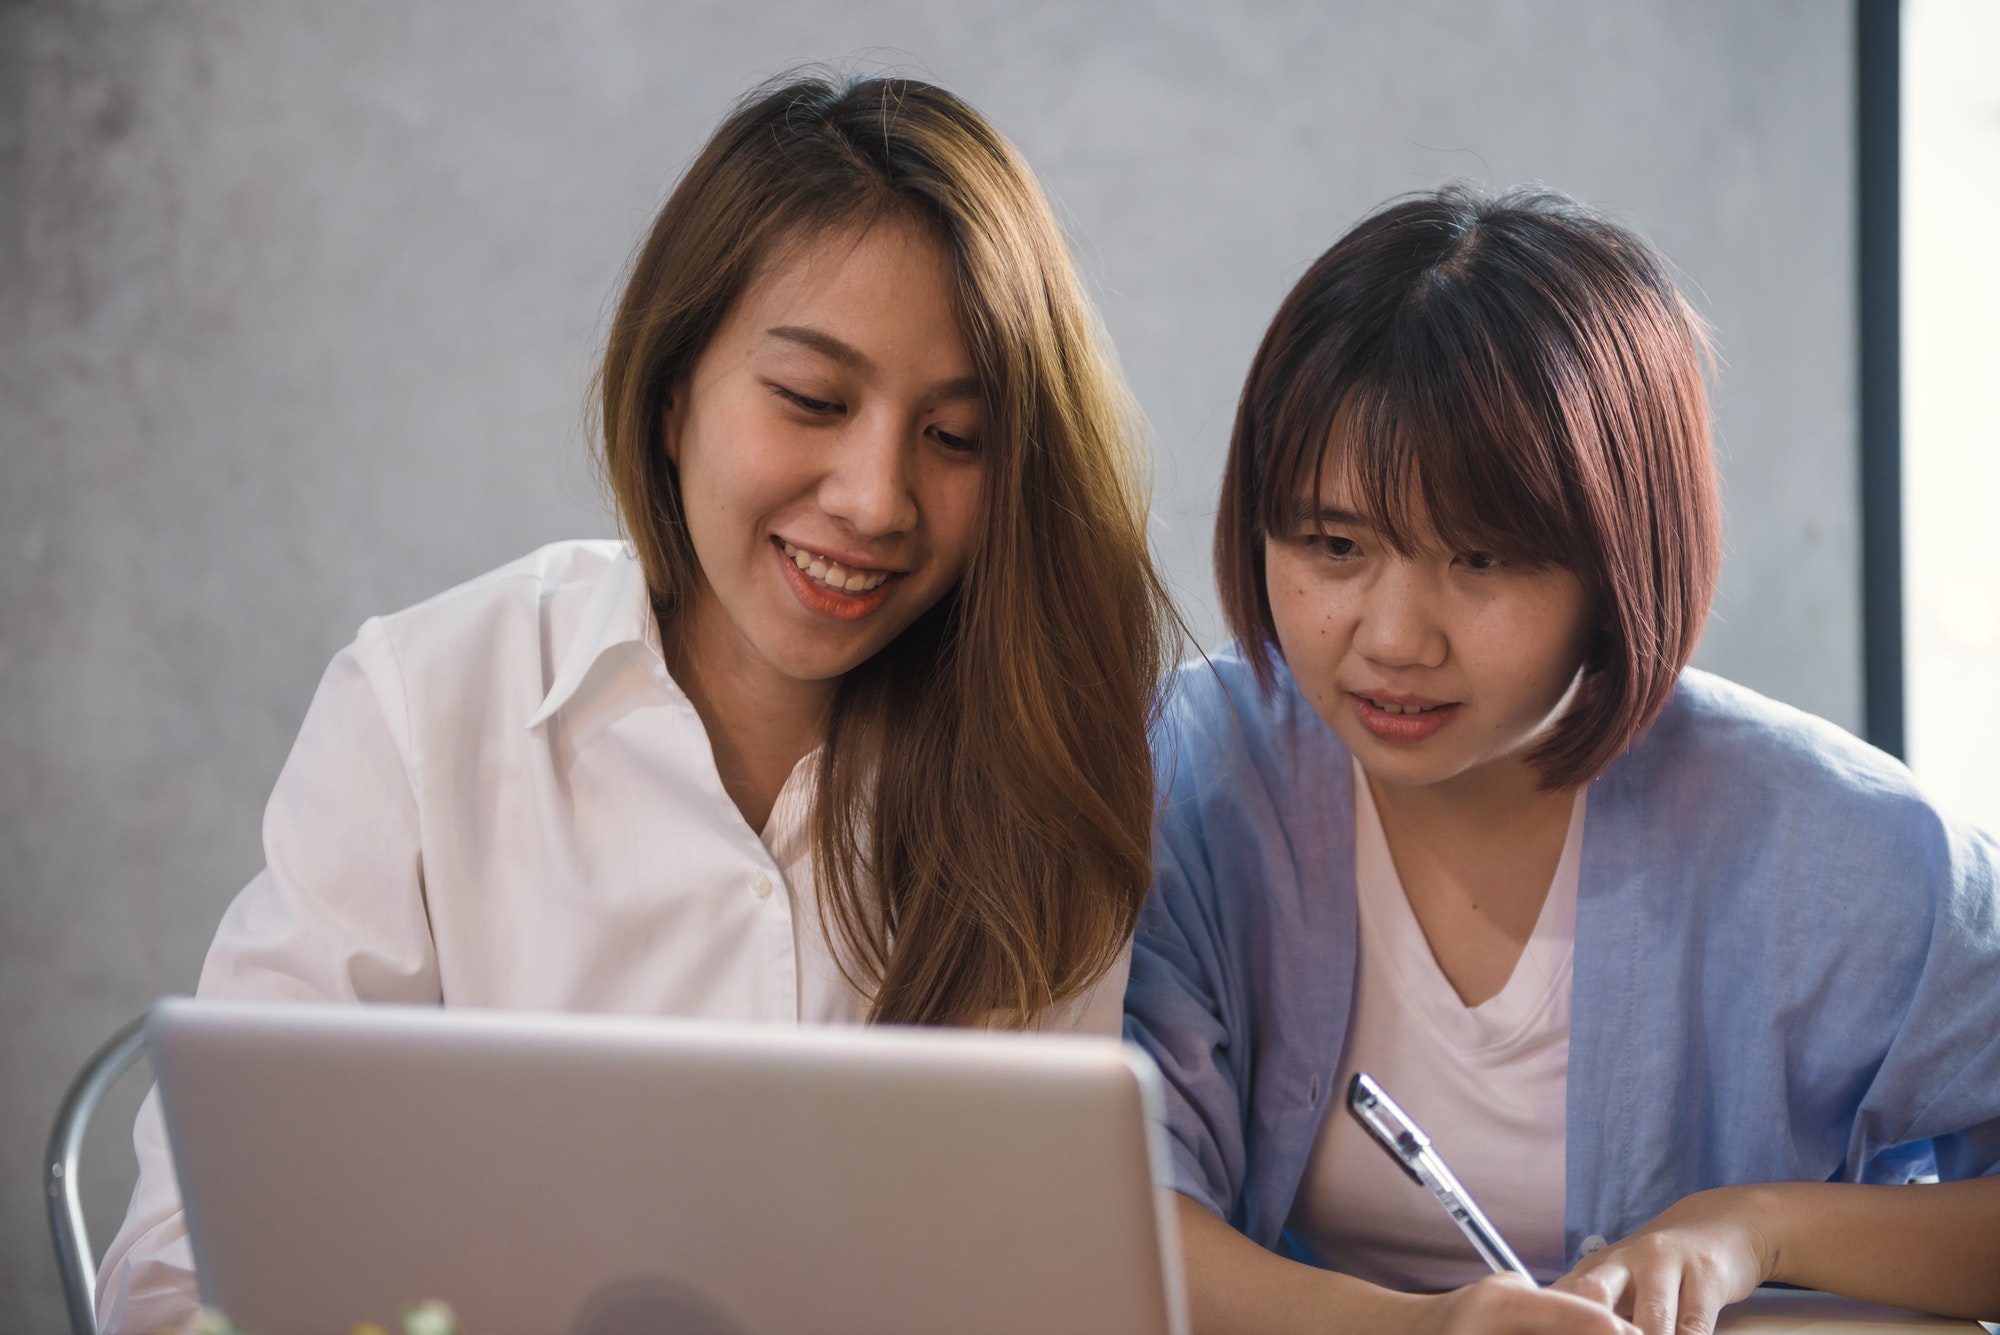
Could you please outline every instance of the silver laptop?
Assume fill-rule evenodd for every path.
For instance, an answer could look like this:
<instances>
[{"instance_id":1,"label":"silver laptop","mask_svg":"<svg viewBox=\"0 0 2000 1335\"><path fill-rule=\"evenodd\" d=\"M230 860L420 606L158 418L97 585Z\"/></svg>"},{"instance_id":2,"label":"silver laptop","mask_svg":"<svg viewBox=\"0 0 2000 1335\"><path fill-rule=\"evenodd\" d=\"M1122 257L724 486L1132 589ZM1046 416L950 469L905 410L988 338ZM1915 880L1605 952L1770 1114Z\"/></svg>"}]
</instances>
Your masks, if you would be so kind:
<instances>
[{"instance_id":1,"label":"silver laptop","mask_svg":"<svg viewBox=\"0 0 2000 1335\"><path fill-rule=\"evenodd\" d=\"M1111 1040L907 1030L790 1027L492 1011L167 1000L152 1010L149 1036L204 1300L257 1335L344 1334L362 1320L394 1326L400 1308L434 1298L453 1305L466 1335L783 1335L995 1333L1178 1335L1186 1329L1171 1205L1160 1181L1159 1076L1142 1053Z\"/></svg>"}]
</instances>

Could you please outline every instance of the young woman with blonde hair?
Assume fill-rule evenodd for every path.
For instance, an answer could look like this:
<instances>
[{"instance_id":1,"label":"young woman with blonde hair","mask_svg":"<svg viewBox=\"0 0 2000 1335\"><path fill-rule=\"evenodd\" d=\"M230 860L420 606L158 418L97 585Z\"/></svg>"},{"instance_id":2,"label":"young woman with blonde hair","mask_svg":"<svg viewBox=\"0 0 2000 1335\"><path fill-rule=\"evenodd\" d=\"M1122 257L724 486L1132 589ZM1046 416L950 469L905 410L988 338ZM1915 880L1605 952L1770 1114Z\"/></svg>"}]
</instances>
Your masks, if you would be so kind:
<instances>
[{"instance_id":1,"label":"young woman with blonde hair","mask_svg":"<svg viewBox=\"0 0 2000 1335\"><path fill-rule=\"evenodd\" d=\"M767 1020L1118 1028L1128 938L1150 880L1151 774L1144 741L1171 618L1148 556L1130 405L1046 203L1015 151L977 113L942 89L902 78L836 84L808 77L754 93L722 124L671 194L635 260L599 374L602 461L629 543L561 542L401 613L369 621L329 668L273 794L264 825L267 865L227 911L201 976L202 995L546 1008ZM142 1180L99 1279L105 1330L159 1330L193 1313L191 1263L155 1102L136 1128Z\"/></svg>"}]
</instances>

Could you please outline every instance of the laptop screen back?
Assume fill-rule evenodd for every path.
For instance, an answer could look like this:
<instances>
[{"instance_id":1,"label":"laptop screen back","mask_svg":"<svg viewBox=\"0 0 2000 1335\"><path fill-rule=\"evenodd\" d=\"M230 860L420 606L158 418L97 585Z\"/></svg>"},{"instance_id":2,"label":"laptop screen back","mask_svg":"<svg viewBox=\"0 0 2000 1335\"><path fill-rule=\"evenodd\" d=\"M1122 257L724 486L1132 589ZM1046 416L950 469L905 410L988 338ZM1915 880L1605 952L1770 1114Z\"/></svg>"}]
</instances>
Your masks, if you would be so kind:
<instances>
[{"instance_id":1,"label":"laptop screen back","mask_svg":"<svg viewBox=\"0 0 2000 1335\"><path fill-rule=\"evenodd\" d=\"M433 1297L454 1305L467 1335L688 1331L691 1335L983 1332L1159 1335L1184 1329L1170 1201L1156 1184L1158 1074L1137 1051L1106 1040L936 1031L787 1027L510 1012L176 1000L156 1006L148 1028L205 1301L258 1335L346 1331Z\"/></svg>"}]
</instances>

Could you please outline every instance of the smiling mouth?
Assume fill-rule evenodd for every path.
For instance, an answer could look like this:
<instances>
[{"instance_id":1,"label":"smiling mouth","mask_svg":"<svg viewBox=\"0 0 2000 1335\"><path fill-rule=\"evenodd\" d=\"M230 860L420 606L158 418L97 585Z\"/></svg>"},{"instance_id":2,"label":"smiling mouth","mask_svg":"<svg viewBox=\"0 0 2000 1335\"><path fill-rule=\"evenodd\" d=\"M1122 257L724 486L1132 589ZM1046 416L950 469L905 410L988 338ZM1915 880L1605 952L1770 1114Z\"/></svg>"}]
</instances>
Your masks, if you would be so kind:
<instances>
[{"instance_id":1,"label":"smiling mouth","mask_svg":"<svg viewBox=\"0 0 2000 1335\"><path fill-rule=\"evenodd\" d=\"M815 585L831 592L852 595L866 594L878 588L896 572L888 570L867 570L845 567L830 558L778 538L778 542L786 557Z\"/></svg>"},{"instance_id":2,"label":"smiling mouth","mask_svg":"<svg viewBox=\"0 0 2000 1335\"><path fill-rule=\"evenodd\" d=\"M1379 701L1366 695L1358 697L1364 700L1371 706L1385 713L1393 715L1419 715L1451 707L1449 703L1426 705L1408 705Z\"/></svg>"}]
</instances>

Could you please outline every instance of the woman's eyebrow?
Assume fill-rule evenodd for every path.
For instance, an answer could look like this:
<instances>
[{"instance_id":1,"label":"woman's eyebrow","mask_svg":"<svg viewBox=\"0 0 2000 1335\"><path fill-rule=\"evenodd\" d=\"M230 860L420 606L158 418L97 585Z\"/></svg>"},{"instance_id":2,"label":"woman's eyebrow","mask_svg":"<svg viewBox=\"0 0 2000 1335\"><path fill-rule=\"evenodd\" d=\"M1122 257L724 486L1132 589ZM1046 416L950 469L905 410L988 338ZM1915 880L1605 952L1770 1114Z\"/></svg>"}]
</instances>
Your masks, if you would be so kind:
<instances>
[{"instance_id":1,"label":"woman's eyebrow","mask_svg":"<svg viewBox=\"0 0 2000 1335\"><path fill-rule=\"evenodd\" d=\"M865 375L873 375L878 369L874 361L858 348L825 331L806 326L782 325L767 329L766 336L798 344L817 352L840 365ZM983 397L983 387L976 376L966 376L945 381L931 388L928 397L934 401Z\"/></svg>"},{"instance_id":2,"label":"woman's eyebrow","mask_svg":"<svg viewBox=\"0 0 2000 1335\"><path fill-rule=\"evenodd\" d=\"M804 326L783 325L766 329L767 336L793 342L811 349L842 365L858 371L872 372L876 369L872 359L858 349L829 333Z\"/></svg>"},{"instance_id":3,"label":"woman's eyebrow","mask_svg":"<svg viewBox=\"0 0 2000 1335\"><path fill-rule=\"evenodd\" d=\"M1292 517L1293 524L1301 528L1310 524L1322 527L1341 526L1363 528L1372 527L1370 521L1358 513L1335 506L1315 506L1308 502L1303 502L1294 509Z\"/></svg>"}]
</instances>

